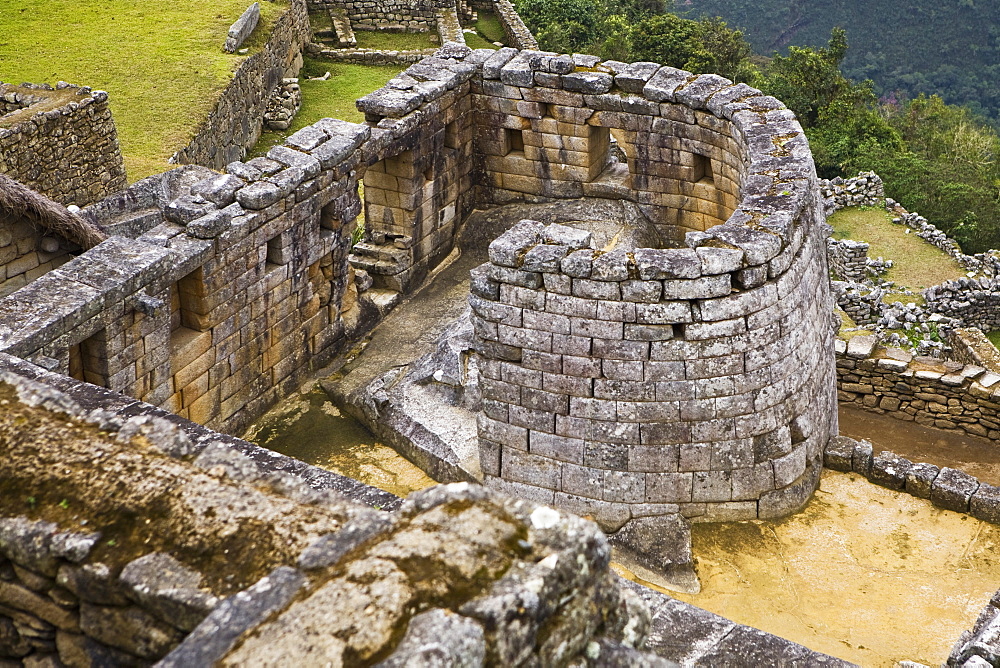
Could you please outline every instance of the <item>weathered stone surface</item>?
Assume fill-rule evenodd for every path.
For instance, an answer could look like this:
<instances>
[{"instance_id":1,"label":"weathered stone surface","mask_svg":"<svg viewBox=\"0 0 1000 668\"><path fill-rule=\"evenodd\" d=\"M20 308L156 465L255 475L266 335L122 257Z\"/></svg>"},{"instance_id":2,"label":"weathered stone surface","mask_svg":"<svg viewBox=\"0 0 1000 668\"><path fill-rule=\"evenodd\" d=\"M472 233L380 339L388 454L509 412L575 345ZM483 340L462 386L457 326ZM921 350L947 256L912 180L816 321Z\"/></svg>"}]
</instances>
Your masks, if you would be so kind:
<instances>
[{"instance_id":1,"label":"weathered stone surface","mask_svg":"<svg viewBox=\"0 0 1000 668\"><path fill-rule=\"evenodd\" d=\"M927 463L917 463L912 465L906 475L905 490L910 494L922 498L929 499L933 483L940 471L940 467Z\"/></svg>"},{"instance_id":2,"label":"weathered stone surface","mask_svg":"<svg viewBox=\"0 0 1000 668\"><path fill-rule=\"evenodd\" d=\"M690 524L678 513L653 517L635 518L626 523L619 531L609 538L609 543L616 549L615 558L640 578L666 588L687 593L696 593L700 591L700 584L694 568L691 550Z\"/></svg>"},{"instance_id":3,"label":"weathered stone surface","mask_svg":"<svg viewBox=\"0 0 1000 668\"><path fill-rule=\"evenodd\" d=\"M852 470L852 462L854 450L856 444L856 440L843 436L838 436L831 439L825 449L824 456L824 466L835 470L847 472Z\"/></svg>"},{"instance_id":4,"label":"weathered stone surface","mask_svg":"<svg viewBox=\"0 0 1000 668\"><path fill-rule=\"evenodd\" d=\"M240 48L256 27L260 18L260 7L258 2L253 2L229 29L223 48L228 53L233 53Z\"/></svg>"},{"instance_id":5,"label":"weathered stone surface","mask_svg":"<svg viewBox=\"0 0 1000 668\"><path fill-rule=\"evenodd\" d=\"M985 483L980 483L979 487L970 499L970 514L978 519L995 524L1000 524L1000 487L995 486Z\"/></svg>"},{"instance_id":6,"label":"weathered stone surface","mask_svg":"<svg viewBox=\"0 0 1000 668\"><path fill-rule=\"evenodd\" d=\"M363 516L360 521L353 521L346 524L338 531L321 537L303 551L299 558L298 566L305 570L329 567L337 563L344 557L367 542L391 530L394 525L393 517L384 513L376 513Z\"/></svg>"},{"instance_id":7,"label":"weathered stone surface","mask_svg":"<svg viewBox=\"0 0 1000 668\"><path fill-rule=\"evenodd\" d=\"M100 642L125 651L145 659L156 660L162 657L183 638L183 633L136 607L100 607L82 601L80 609L80 629L88 636Z\"/></svg>"},{"instance_id":8,"label":"weathered stone surface","mask_svg":"<svg viewBox=\"0 0 1000 668\"><path fill-rule=\"evenodd\" d=\"M958 512L968 512L971 497L979 487L979 482L973 476L955 469L945 467L940 470L931 487L930 500L937 506Z\"/></svg>"},{"instance_id":9,"label":"weathered stone surface","mask_svg":"<svg viewBox=\"0 0 1000 668\"><path fill-rule=\"evenodd\" d=\"M474 668L485 664L485 641L483 628L472 620L442 609L434 609L415 616L411 619L405 635L390 657L376 665L382 668L401 668L411 666L452 666L456 668Z\"/></svg>"},{"instance_id":10,"label":"weathered stone surface","mask_svg":"<svg viewBox=\"0 0 1000 668\"><path fill-rule=\"evenodd\" d=\"M251 587L224 600L172 651L157 664L165 668L184 668L197 665L213 665L229 652L242 634L258 625L270 615L285 606L307 582L303 574L288 567L279 567Z\"/></svg>"},{"instance_id":11,"label":"weathered stone surface","mask_svg":"<svg viewBox=\"0 0 1000 668\"><path fill-rule=\"evenodd\" d=\"M876 484L892 489L903 490L906 483L907 475L912 467L912 462L891 452L884 451L873 457L871 471L869 479Z\"/></svg>"},{"instance_id":12,"label":"weathered stone surface","mask_svg":"<svg viewBox=\"0 0 1000 668\"><path fill-rule=\"evenodd\" d=\"M193 454L193 445L189 437L174 423L166 419L153 416L144 415L131 418L124 423L118 433L118 439L124 443L128 443L137 437L143 442L173 457L182 457Z\"/></svg>"},{"instance_id":13,"label":"weathered stone surface","mask_svg":"<svg viewBox=\"0 0 1000 668\"><path fill-rule=\"evenodd\" d=\"M131 597L145 609L154 613L162 620L184 631L189 631L195 628L218 603L220 599L200 588L204 576L184 566L170 555L156 552L131 561L122 570L120 578L127 587Z\"/></svg>"}]
</instances>

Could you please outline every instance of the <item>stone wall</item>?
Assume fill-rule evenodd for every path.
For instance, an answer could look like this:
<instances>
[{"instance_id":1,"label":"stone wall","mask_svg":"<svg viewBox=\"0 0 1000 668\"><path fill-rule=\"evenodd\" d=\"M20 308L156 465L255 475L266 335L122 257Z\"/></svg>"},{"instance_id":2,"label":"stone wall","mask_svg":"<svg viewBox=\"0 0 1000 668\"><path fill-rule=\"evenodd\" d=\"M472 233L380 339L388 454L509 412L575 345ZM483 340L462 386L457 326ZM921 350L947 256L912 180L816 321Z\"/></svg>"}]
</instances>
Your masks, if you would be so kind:
<instances>
[{"instance_id":1,"label":"stone wall","mask_svg":"<svg viewBox=\"0 0 1000 668\"><path fill-rule=\"evenodd\" d=\"M952 349L951 357L957 361L972 365L983 367L991 371L1000 373L1000 352L989 340L979 328L960 328L952 331L949 337L949 343Z\"/></svg>"},{"instance_id":2,"label":"stone wall","mask_svg":"<svg viewBox=\"0 0 1000 668\"><path fill-rule=\"evenodd\" d=\"M1000 419L997 412L1000 406L1000 373L979 366L927 357L916 357L901 349L879 347L872 336L857 336L847 341L837 340L837 380L838 398L841 403L851 403L870 411L887 414L898 419L947 430L960 431L992 439L1000 438Z\"/></svg>"},{"instance_id":3,"label":"stone wall","mask_svg":"<svg viewBox=\"0 0 1000 668\"><path fill-rule=\"evenodd\" d=\"M269 99L285 78L296 76L301 65L301 52L304 44L308 43L311 35L306 0L290 0L290 6L277 20L266 43L260 52L249 56L239 65L231 81L218 97L215 107L196 132L189 144L175 153L170 162L182 164L198 164L220 170L232 161L241 160L259 139L265 110Z\"/></svg>"},{"instance_id":4,"label":"stone wall","mask_svg":"<svg viewBox=\"0 0 1000 668\"><path fill-rule=\"evenodd\" d=\"M507 44L515 48L524 49L539 49L538 44L530 30L525 24L517 12L511 0L492 0L487 2L492 8L502 25L507 39Z\"/></svg>"},{"instance_id":5,"label":"stone wall","mask_svg":"<svg viewBox=\"0 0 1000 668\"><path fill-rule=\"evenodd\" d=\"M863 281L867 276L867 255L869 247L868 243L855 241L847 239L839 240L827 238L827 252L830 269L837 278L846 281Z\"/></svg>"},{"instance_id":6,"label":"stone wall","mask_svg":"<svg viewBox=\"0 0 1000 668\"><path fill-rule=\"evenodd\" d=\"M70 241L32 225L29 221L23 219L15 221L0 221L0 297L5 296L52 270L68 262L81 248Z\"/></svg>"},{"instance_id":7,"label":"stone wall","mask_svg":"<svg viewBox=\"0 0 1000 668\"><path fill-rule=\"evenodd\" d=\"M586 648L599 643L599 653L629 662L663 661L639 650L649 630L649 608L609 570L609 543L593 523L464 483L415 493L393 513L378 512L331 491L312 488L294 475L262 471L254 460L221 443L195 443L172 420L146 415L124 415L106 395L94 410L44 384L6 370L0 373L0 437L6 445L0 472L6 492L0 502L0 657L34 665L148 665L160 659L163 666L312 664L359 665L384 659L391 665L409 665L433 655L480 664L564 665L574 660L588 666Z\"/></svg>"},{"instance_id":8,"label":"stone wall","mask_svg":"<svg viewBox=\"0 0 1000 668\"><path fill-rule=\"evenodd\" d=\"M309 0L310 6L316 9L329 10L342 9L346 12L354 29L387 29L423 32L435 29L438 8L454 6L456 0Z\"/></svg>"},{"instance_id":9,"label":"stone wall","mask_svg":"<svg viewBox=\"0 0 1000 668\"><path fill-rule=\"evenodd\" d=\"M109 105L107 93L60 82L55 90L48 86L24 84L20 86L0 83L0 171L63 204L87 205L122 189L127 183L115 125Z\"/></svg>"},{"instance_id":10,"label":"stone wall","mask_svg":"<svg viewBox=\"0 0 1000 668\"><path fill-rule=\"evenodd\" d=\"M115 236L0 301L0 350L152 403L213 428L238 433L279 399L295 390L307 376L378 320L406 288L451 251L457 223L469 206L472 134L468 81L472 69L452 64L459 80L409 121L371 127L326 119L298 132L263 158L229 164L225 175L192 165L144 180L84 212ZM357 191L360 178L370 179L368 236L384 245L356 246L356 269L347 263L351 239L362 204ZM374 289L364 266L370 266L379 282Z\"/></svg>"},{"instance_id":11,"label":"stone wall","mask_svg":"<svg viewBox=\"0 0 1000 668\"><path fill-rule=\"evenodd\" d=\"M490 245L490 262L474 274L472 305L482 364L484 411L479 427L480 461L488 483L517 494L592 515L611 531L632 517L678 511L698 521L781 516L801 506L817 484L823 447L836 430L825 240L813 169L800 127L780 103L723 79L644 64L614 66L617 71L557 72L576 68L571 59L523 52L514 57L502 50L484 62L478 132L493 201L598 194L609 128L615 132L629 162L622 195L645 205L665 238L676 239L688 231L685 249L592 249L589 237L578 230L523 221Z\"/></svg>"}]
</instances>

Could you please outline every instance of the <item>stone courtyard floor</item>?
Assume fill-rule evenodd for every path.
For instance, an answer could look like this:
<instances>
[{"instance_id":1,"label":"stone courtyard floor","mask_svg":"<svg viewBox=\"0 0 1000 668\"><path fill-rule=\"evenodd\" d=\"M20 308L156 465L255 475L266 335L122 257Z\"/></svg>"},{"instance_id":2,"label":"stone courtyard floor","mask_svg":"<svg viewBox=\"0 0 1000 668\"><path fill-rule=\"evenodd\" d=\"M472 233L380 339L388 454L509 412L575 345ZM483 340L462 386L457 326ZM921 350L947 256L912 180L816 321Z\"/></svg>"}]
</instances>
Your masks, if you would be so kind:
<instances>
[{"instance_id":1,"label":"stone courtyard floor","mask_svg":"<svg viewBox=\"0 0 1000 668\"><path fill-rule=\"evenodd\" d=\"M820 489L805 510L783 520L694 525L691 539L703 590L698 595L670 595L726 617L867 667L890 667L902 659L940 666L960 634L971 626L1000 583L1000 528L960 514L935 508L928 501L873 485L859 476L825 470Z\"/></svg>"}]
</instances>

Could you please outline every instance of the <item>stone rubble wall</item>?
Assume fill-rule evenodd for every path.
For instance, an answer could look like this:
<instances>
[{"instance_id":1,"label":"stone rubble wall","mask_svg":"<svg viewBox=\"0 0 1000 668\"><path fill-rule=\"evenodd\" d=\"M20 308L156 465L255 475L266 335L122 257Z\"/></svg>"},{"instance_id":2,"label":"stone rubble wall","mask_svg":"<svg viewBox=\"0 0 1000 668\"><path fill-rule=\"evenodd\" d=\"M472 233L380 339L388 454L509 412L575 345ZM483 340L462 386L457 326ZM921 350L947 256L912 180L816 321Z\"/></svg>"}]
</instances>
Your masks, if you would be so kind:
<instances>
[{"instance_id":1,"label":"stone rubble wall","mask_svg":"<svg viewBox=\"0 0 1000 668\"><path fill-rule=\"evenodd\" d=\"M486 4L491 4L494 12L503 26L506 37L506 42L509 46L520 49L539 49L538 42L517 12L511 0L491 0Z\"/></svg>"},{"instance_id":2,"label":"stone rubble wall","mask_svg":"<svg viewBox=\"0 0 1000 668\"><path fill-rule=\"evenodd\" d=\"M104 400L91 409L47 385L4 370L0 375L0 437L8 445L0 469L4 481L18 491L0 498L0 657L30 665L149 665L172 666L312 664L355 665L414 665L443 657L452 665L641 665L664 667L675 665L641 649L650 627L649 608L609 568L611 548L595 524L527 501L510 499L469 483L434 488L413 494L392 514L365 507L331 491L312 488L295 475L263 472L254 460L221 442L195 443L172 420L126 413ZM91 390L80 384L74 390L84 396Z\"/></svg>"},{"instance_id":3,"label":"stone rubble wall","mask_svg":"<svg viewBox=\"0 0 1000 668\"><path fill-rule=\"evenodd\" d=\"M290 7L277 20L266 43L260 52L247 57L236 70L231 81L218 97L215 106L188 144L173 155L171 162L178 164L197 164L220 170L230 162L243 159L247 151L257 143L263 126L265 109L274 91L280 87L284 78L296 77L301 64L302 47L310 41L311 33L306 0L290 0Z\"/></svg>"},{"instance_id":4,"label":"stone rubble wall","mask_svg":"<svg viewBox=\"0 0 1000 668\"><path fill-rule=\"evenodd\" d=\"M287 130L302 104L301 90L297 78L285 78L280 87L275 90L268 102L264 115L264 122L266 130L282 131Z\"/></svg>"},{"instance_id":5,"label":"stone rubble wall","mask_svg":"<svg viewBox=\"0 0 1000 668\"><path fill-rule=\"evenodd\" d=\"M963 278L946 282L926 289L923 294L926 302L926 309L931 312L954 318L967 327L976 327L986 332L1000 329L1000 278Z\"/></svg>"},{"instance_id":6,"label":"stone rubble wall","mask_svg":"<svg viewBox=\"0 0 1000 668\"><path fill-rule=\"evenodd\" d=\"M952 331L949 337L949 343L952 349L951 356L955 360L966 364L984 367L989 370L1000 373L1000 353L979 328L960 328Z\"/></svg>"},{"instance_id":7,"label":"stone rubble wall","mask_svg":"<svg viewBox=\"0 0 1000 668\"><path fill-rule=\"evenodd\" d=\"M926 463L916 463L889 451L874 453L872 443L866 440L858 441L842 435L830 440L824 455L824 465L833 470L858 473L873 483L897 491L904 491L913 496L929 500L937 507L970 515L975 518L993 524L1000 524L1000 488L980 481L976 477L959 470Z\"/></svg>"},{"instance_id":8,"label":"stone rubble wall","mask_svg":"<svg viewBox=\"0 0 1000 668\"><path fill-rule=\"evenodd\" d=\"M827 238L827 252L830 269L837 278L846 281L861 281L867 278L867 268L869 244L847 239L839 240Z\"/></svg>"},{"instance_id":9,"label":"stone rubble wall","mask_svg":"<svg viewBox=\"0 0 1000 668\"><path fill-rule=\"evenodd\" d=\"M358 48L343 48L339 49L322 49L314 53L316 57L333 62L338 62L365 65L401 65L406 66L418 63L425 58L434 54L438 49L404 50L391 50L385 51L376 49Z\"/></svg>"},{"instance_id":10,"label":"stone rubble wall","mask_svg":"<svg viewBox=\"0 0 1000 668\"><path fill-rule=\"evenodd\" d=\"M898 348L878 347L873 336L857 336L847 341L837 340L837 394L840 402L922 425L996 439L1000 438L1000 373L981 366L912 355Z\"/></svg>"},{"instance_id":11,"label":"stone rubble wall","mask_svg":"<svg viewBox=\"0 0 1000 668\"><path fill-rule=\"evenodd\" d=\"M963 668L995 668L1000 665L1000 591L998 591L980 613L972 629L963 632L950 653L945 666L959 666Z\"/></svg>"},{"instance_id":12,"label":"stone rubble wall","mask_svg":"<svg viewBox=\"0 0 1000 668\"><path fill-rule=\"evenodd\" d=\"M456 0L309 0L309 6L315 9L328 11L339 9L344 10L349 18L354 29L386 29L403 30L411 32L424 32L434 29L437 19L438 8L454 7Z\"/></svg>"},{"instance_id":13,"label":"stone rubble wall","mask_svg":"<svg viewBox=\"0 0 1000 668\"><path fill-rule=\"evenodd\" d=\"M838 177L831 180L819 179L820 192L828 209L828 213L847 207L861 206L868 207L882 207L886 204L884 186L880 177L873 172L862 172L856 177L845 179Z\"/></svg>"},{"instance_id":14,"label":"stone rubble wall","mask_svg":"<svg viewBox=\"0 0 1000 668\"><path fill-rule=\"evenodd\" d=\"M567 57L501 50L484 61L478 140L494 201L592 195L596 129L618 129L633 177L630 192L641 203L660 208L665 238L688 232L685 248L596 251L575 230L523 221L490 245L490 262L474 273L472 304L480 353L484 410L479 426L480 459L488 484L522 496L594 516L610 531L633 517L679 511L696 521L779 517L801 506L816 486L823 447L836 430L830 331L825 239L812 166L799 124L777 101L713 75L701 76L650 64L607 64L608 71L574 72L578 64ZM695 182L693 151L710 156L714 185ZM524 157L504 144L507 130L523 133ZM701 192L715 201L710 209L686 210Z\"/></svg>"},{"instance_id":15,"label":"stone rubble wall","mask_svg":"<svg viewBox=\"0 0 1000 668\"><path fill-rule=\"evenodd\" d=\"M0 82L0 154L0 171L29 187L65 205L75 204L82 207L120 190L127 185L124 163L121 155L116 128L108 102L108 93L59 82L55 90L44 84L14 86Z\"/></svg>"}]
</instances>

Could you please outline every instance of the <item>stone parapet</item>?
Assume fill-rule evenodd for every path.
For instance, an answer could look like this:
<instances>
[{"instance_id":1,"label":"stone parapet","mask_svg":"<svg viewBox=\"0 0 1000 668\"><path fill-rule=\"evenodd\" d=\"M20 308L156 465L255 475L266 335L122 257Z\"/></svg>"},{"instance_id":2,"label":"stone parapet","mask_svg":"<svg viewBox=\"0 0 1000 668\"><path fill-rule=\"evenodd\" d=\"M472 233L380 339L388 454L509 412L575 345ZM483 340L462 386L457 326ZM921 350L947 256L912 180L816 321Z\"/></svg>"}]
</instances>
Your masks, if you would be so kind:
<instances>
[{"instance_id":1,"label":"stone parapet","mask_svg":"<svg viewBox=\"0 0 1000 668\"><path fill-rule=\"evenodd\" d=\"M0 83L0 171L29 187L64 205L85 206L122 189L127 185L124 165L107 93L60 82L55 89L43 84L18 86Z\"/></svg>"}]
</instances>

